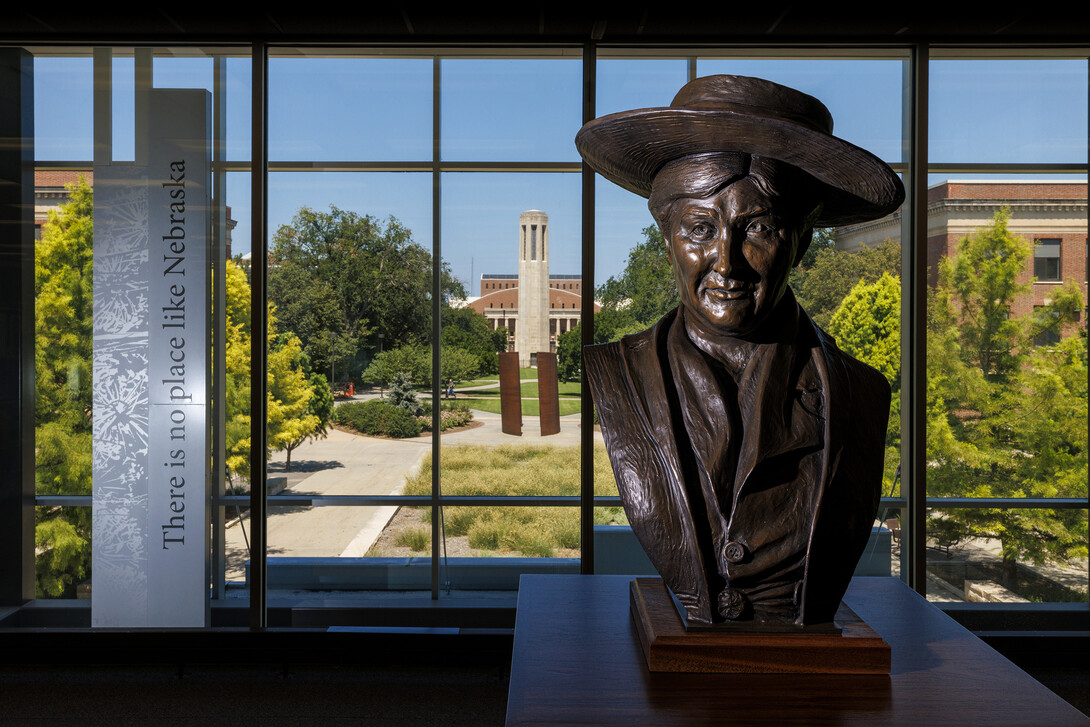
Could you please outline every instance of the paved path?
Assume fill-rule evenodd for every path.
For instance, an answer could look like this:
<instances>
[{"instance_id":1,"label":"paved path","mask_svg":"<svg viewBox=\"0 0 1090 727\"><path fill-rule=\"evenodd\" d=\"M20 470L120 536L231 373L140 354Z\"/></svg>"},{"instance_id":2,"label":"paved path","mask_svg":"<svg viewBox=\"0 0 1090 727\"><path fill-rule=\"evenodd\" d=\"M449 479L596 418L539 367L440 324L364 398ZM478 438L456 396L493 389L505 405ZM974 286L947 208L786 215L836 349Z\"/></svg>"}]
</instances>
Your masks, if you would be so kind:
<instances>
[{"instance_id":1,"label":"paved path","mask_svg":"<svg viewBox=\"0 0 1090 727\"><path fill-rule=\"evenodd\" d=\"M416 474L431 451L431 437L400 440L365 437L331 429L328 438L304 444L293 452L286 494L344 495L355 494L401 494L406 478ZM397 510L397 506L347 507L328 506L277 508L274 496L270 497L267 530L269 556L327 557L352 557L364 555ZM580 439L579 414L561 417L561 433L541 438L538 417L523 416L523 436L506 435L501 431L500 415L474 410L474 416L483 426L440 436L444 446L475 444L488 445L534 443L577 447ZM243 580L245 563L249 557L246 539L249 535L249 519L226 530L227 580ZM270 462L270 476L281 476L285 454L279 451ZM234 515L229 507L228 520Z\"/></svg>"}]
</instances>

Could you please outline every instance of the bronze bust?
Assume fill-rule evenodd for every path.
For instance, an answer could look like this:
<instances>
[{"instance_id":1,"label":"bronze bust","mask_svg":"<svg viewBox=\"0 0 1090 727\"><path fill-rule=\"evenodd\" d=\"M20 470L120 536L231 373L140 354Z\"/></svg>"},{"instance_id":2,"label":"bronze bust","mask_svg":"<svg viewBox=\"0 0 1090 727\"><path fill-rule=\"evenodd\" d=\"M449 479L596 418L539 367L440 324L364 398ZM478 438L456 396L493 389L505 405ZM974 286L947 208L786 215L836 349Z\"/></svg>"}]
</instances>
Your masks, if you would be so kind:
<instances>
[{"instance_id":1,"label":"bronze bust","mask_svg":"<svg viewBox=\"0 0 1090 727\"><path fill-rule=\"evenodd\" d=\"M879 501L890 388L881 374L840 351L797 304L786 280L810 243L813 229L872 219L891 213L905 198L902 183L889 167L868 152L832 135L832 118L823 104L806 94L758 78L712 76L694 80L681 89L670 106L612 114L585 124L575 139L584 160L604 177L646 198L666 242L682 304L646 331L584 350L587 376L625 509L637 537L685 613L690 626L740 623L803 626L831 622L868 539Z\"/></svg>"}]
</instances>

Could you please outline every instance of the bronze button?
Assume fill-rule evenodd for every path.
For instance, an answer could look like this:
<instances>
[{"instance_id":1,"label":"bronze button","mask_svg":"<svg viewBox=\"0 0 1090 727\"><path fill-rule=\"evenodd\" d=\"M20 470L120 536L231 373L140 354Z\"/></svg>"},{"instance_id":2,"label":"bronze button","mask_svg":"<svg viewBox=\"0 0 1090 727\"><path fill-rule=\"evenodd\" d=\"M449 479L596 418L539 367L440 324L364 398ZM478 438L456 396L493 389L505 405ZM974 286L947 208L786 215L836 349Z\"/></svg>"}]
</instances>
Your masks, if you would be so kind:
<instances>
[{"instance_id":1,"label":"bronze button","mask_svg":"<svg viewBox=\"0 0 1090 727\"><path fill-rule=\"evenodd\" d=\"M724 556L727 561L733 564L740 563L746 556L746 550L743 544L736 541L729 541L724 547Z\"/></svg>"},{"instance_id":2,"label":"bronze button","mask_svg":"<svg viewBox=\"0 0 1090 727\"><path fill-rule=\"evenodd\" d=\"M736 589L726 588L719 594L718 603L719 612L725 619L732 620L739 619L745 611L747 603L745 595Z\"/></svg>"}]
</instances>

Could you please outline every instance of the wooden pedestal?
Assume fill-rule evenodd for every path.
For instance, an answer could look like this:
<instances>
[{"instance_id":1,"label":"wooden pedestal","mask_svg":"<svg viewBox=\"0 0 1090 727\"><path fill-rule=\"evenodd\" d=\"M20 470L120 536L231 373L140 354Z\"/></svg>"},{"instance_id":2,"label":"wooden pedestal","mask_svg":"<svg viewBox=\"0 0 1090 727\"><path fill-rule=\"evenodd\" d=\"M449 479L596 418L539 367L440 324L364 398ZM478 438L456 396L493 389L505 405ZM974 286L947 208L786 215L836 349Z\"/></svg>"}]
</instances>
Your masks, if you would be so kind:
<instances>
[{"instance_id":1,"label":"wooden pedestal","mask_svg":"<svg viewBox=\"0 0 1090 727\"><path fill-rule=\"evenodd\" d=\"M841 633L726 631L687 631L667 589L660 578L637 578L630 583L631 608L649 672L776 673L843 674L890 674L891 652L889 645L842 602L835 619Z\"/></svg>"}]
</instances>

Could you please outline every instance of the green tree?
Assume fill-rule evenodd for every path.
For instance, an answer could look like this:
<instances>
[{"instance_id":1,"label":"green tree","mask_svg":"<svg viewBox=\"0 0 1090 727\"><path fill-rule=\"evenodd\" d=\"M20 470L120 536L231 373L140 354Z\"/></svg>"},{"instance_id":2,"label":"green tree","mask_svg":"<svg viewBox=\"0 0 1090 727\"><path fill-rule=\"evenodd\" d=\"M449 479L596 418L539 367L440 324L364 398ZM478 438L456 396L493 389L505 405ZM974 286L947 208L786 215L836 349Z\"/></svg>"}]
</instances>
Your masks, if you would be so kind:
<instances>
[{"instance_id":1,"label":"green tree","mask_svg":"<svg viewBox=\"0 0 1090 727\"><path fill-rule=\"evenodd\" d=\"M82 177L75 185L69 186L70 198L58 211L51 211L35 249L35 478L37 494L91 494L92 451L91 410L93 192ZM38 596L72 596L76 586L90 574L91 511L85 507L36 507L36 592Z\"/></svg>"},{"instance_id":2,"label":"green tree","mask_svg":"<svg viewBox=\"0 0 1090 727\"><path fill-rule=\"evenodd\" d=\"M557 344L557 356L558 378L562 381L573 381L581 379L581 350L582 346L581 329L581 323L574 328L560 335Z\"/></svg>"},{"instance_id":3,"label":"green tree","mask_svg":"<svg viewBox=\"0 0 1090 727\"><path fill-rule=\"evenodd\" d=\"M413 416L419 416L423 411L417 399L417 393L403 372L398 372L390 383L390 389L385 398L391 406L403 409Z\"/></svg>"},{"instance_id":4,"label":"green tree","mask_svg":"<svg viewBox=\"0 0 1090 727\"><path fill-rule=\"evenodd\" d=\"M386 351L376 356L362 375L363 380L368 383L390 386L397 375L404 375L413 385L423 388L431 388L432 358L431 347L423 344L411 344ZM472 353L454 346L444 346L440 353L440 380L445 383L449 378L458 382L471 379L477 375L479 366L479 358Z\"/></svg>"},{"instance_id":5,"label":"green tree","mask_svg":"<svg viewBox=\"0 0 1090 727\"><path fill-rule=\"evenodd\" d=\"M631 250L624 270L617 276L612 276L596 290L595 296L602 306L594 315L594 343L605 343L646 329L653 325L664 315L679 305L679 299L666 244L657 226L649 226L643 230L644 239ZM578 327L558 338L558 375L566 381L578 378L581 367L581 345L574 343L580 340Z\"/></svg>"},{"instance_id":6,"label":"green tree","mask_svg":"<svg viewBox=\"0 0 1090 727\"><path fill-rule=\"evenodd\" d=\"M299 336L304 351L317 371L331 370L334 355L338 368L350 376L358 374L372 351L377 351L380 333L387 348L426 341L430 336L432 260L430 252L412 240L411 232L392 216L384 223L371 216L331 207L328 213L301 207L290 224L281 226L272 240L269 276L269 299L277 305L283 328ZM444 264L442 268L441 293L444 300L465 296L465 290Z\"/></svg>"},{"instance_id":7,"label":"green tree","mask_svg":"<svg viewBox=\"0 0 1090 727\"><path fill-rule=\"evenodd\" d=\"M844 299L860 281L873 283L886 273L896 277L900 275L901 249L899 243L887 240L877 247L865 247L855 251L840 251L826 244L811 257L808 251L801 265L792 271L789 283L799 303L820 327L827 330L834 314ZM813 260L807 268L807 259Z\"/></svg>"},{"instance_id":8,"label":"green tree","mask_svg":"<svg viewBox=\"0 0 1090 727\"><path fill-rule=\"evenodd\" d=\"M884 272L874 283L858 282L843 300L831 318L828 330L843 351L874 368L884 375L893 390L897 391L900 387L900 279Z\"/></svg>"},{"instance_id":9,"label":"green tree","mask_svg":"<svg viewBox=\"0 0 1090 727\"><path fill-rule=\"evenodd\" d=\"M461 349L477 357L478 361L477 371L482 374L498 374L498 353L506 349L506 329L503 329L502 339L495 335L487 318L471 308L455 308L444 306L442 316L442 328L441 339L444 347L452 347Z\"/></svg>"},{"instance_id":10,"label":"green tree","mask_svg":"<svg viewBox=\"0 0 1090 727\"><path fill-rule=\"evenodd\" d=\"M835 251L835 228L814 228L811 243L808 247L799 263L798 267L804 270L812 268L816 261L817 256L824 251Z\"/></svg>"},{"instance_id":11,"label":"green tree","mask_svg":"<svg viewBox=\"0 0 1090 727\"><path fill-rule=\"evenodd\" d=\"M898 464L900 460L900 279L885 273L872 284L860 281L842 302L832 317L828 331L843 351L874 368L884 375L891 387L892 397L886 432L886 450L883 493L890 495L898 494L896 488Z\"/></svg>"},{"instance_id":12,"label":"green tree","mask_svg":"<svg viewBox=\"0 0 1090 727\"><path fill-rule=\"evenodd\" d=\"M312 410L313 386L307 379L304 369L305 358L299 338L290 333L278 333L274 306L270 305L267 333L269 351L267 362L267 457L272 452L295 447L298 441L317 433L323 426L320 416ZM227 466L232 473L248 479L250 475L250 357L251 353L250 310L250 287L242 270L232 261L228 261L226 275L227 279L225 372L227 381L225 400Z\"/></svg>"},{"instance_id":13,"label":"green tree","mask_svg":"<svg viewBox=\"0 0 1090 727\"><path fill-rule=\"evenodd\" d=\"M596 292L596 297L601 303L602 311L596 315L595 331L601 327L597 319L601 316L615 318L615 322L610 322L610 335L615 337L652 326L660 317L680 304L665 242L657 226L649 226L643 230L644 239L631 250L624 270L618 277L610 277ZM604 340L617 340L612 336Z\"/></svg>"},{"instance_id":14,"label":"green tree","mask_svg":"<svg viewBox=\"0 0 1090 727\"><path fill-rule=\"evenodd\" d=\"M314 429L287 443L284 448L286 455L285 471L291 471L291 455L293 451L307 441L326 438L335 403L332 390L324 374L312 373L307 376L307 383L311 391L311 395L308 405L308 413L317 419L317 423Z\"/></svg>"},{"instance_id":15,"label":"green tree","mask_svg":"<svg viewBox=\"0 0 1090 727\"><path fill-rule=\"evenodd\" d=\"M1070 282L1052 294L1051 302L1039 313L1013 317L1010 306L1028 288L1023 279L1030 254L1029 244L1008 230L1009 211L1001 210L989 226L960 241L953 258L939 262L939 284L930 296L928 321L927 462L928 495L937 496L984 497L1085 497L1087 477L1087 374L1086 341L1081 335L1068 335L1057 347L1039 348L1031 344L1043 321L1069 330L1084 302L1076 285ZM1085 510L959 509L933 513L928 528L950 540L970 536L999 540L1007 575L1014 576L1014 563L1087 556Z\"/></svg>"},{"instance_id":16,"label":"green tree","mask_svg":"<svg viewBox=\"0 0 1090 727\"><path fill-rule=\"evenodd\" d=\"M440 381L445 383L449 379L453 379L457 383L475 378L479 372L479 360L477 356L470 352L457 347L442 347L440 354Z\"/></svg>"},{"instance_id":17,"label":"green tree","mask_svg":"<svg viewBox=\"0 0 1090 727\"><path fill-rule=\"evenodd\" d=\"M308 343L303 347L314 370L333 376L339 373L342 379L351 376L348 364L354 360L360 344L359 332L367 327L350 325L339 303L335 288L329 281L318 280L301 265L288 264L270 269L270 288L269 299L278 302L277 315L283 327Z\"/></svg>"},{"instance_id":18,"label":"green tree","mask_svg":"<svg viewBox=\"0 0 1090 727\"><path fill-rule=\"evenodd\" d=\"M430 347L419 344L409 344L384 351L376 355L362 375L362 380L367 383L388 387L397 375L404 374L410 381L423 386L429 386L432 372Z\"/></svg>"}]
</instances>

